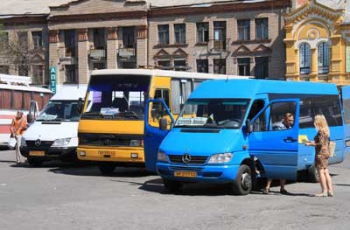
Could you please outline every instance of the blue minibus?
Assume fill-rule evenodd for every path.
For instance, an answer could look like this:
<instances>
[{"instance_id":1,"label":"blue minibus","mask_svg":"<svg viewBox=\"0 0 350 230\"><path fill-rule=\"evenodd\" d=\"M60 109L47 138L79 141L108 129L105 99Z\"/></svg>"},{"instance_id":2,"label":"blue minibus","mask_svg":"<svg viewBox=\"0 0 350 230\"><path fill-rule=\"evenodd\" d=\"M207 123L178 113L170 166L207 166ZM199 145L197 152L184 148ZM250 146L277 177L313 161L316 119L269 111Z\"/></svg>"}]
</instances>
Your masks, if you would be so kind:
<instances>
[{"instance_id":1,"label":"blue minibus","mask_svg":"<svg viewBox=\"0 0 350 230\"><path fill-rule=\"evenodd\" d=\"M341 163L344 159L345 153L350 142L350 132L345 130L346 124L343 119L347 116L342 108L341 102L350 97L349 89L344 88L342 101L336 84L324 83L279 81L273 80L234 79L236 80L210 80L199 85L189 97L176 120L172 117L170 111L162 100L149 100L147 106L157 103L163 103L161 108L165 116L159 120L159 126L153 126L147 113L145 119L145 135L144 140L146 163L146 168L150 171L155 171L162 177L165 188L173 192L180 190L184 184L196 182L227 183L231 188L232 193L238 195L245 195L249 193L258 178L284 179L296 181L298 175L307 175L310 181L318 181L317 171L314 166L315 156L315 149L304 145L305 140L312 140L316 134L313 118L317 114L323 114L326 118L331 132L330 139L336 143L335 156L329 159L330 164ZM275 124L282 121L286 113L291 113L294 117L294 125L288 129L275 129Z\"/></svg>"}]
</instances>

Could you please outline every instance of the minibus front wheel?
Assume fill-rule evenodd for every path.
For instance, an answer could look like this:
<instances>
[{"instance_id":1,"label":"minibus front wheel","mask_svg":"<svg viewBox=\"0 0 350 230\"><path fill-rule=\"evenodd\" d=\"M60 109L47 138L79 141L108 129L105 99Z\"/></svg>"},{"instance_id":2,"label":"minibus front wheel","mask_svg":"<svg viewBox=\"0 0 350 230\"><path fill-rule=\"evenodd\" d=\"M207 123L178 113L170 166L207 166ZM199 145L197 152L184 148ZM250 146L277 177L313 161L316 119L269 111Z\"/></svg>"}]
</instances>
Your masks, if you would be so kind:
<instances>
[{"instance_id":1,"label":"minibus front wheel","mask_svg":"<svg viewBox=\"0 0 350 230\"><path fill-rule=\"evenodd\" d=\"M42 159L38 159L30 157L28 157L27 160L29 165L33 167L38 167L42 166L43 162L43 161Z\"/></svg>"},{"instance_id":2,"label":"minibus front wheel","mask_svg":"<svg viewBox=\"0 0 350 230\"><path fill-rule=\"evenodd\" d=\"M250 193L252 189L253 184L252 181L251 169L248 165L242 164L239 168L235 179L231 187L232 187L232 191L234 195L246 195Z\"/></svg>"},{"instance_id":3,"label":"minibus front wheel","mask_svg":"<svg viewBox=\"0 0 350 230\"><path fill-rule=\"evenodd\" d=\"M184 184L178 181L174 181L163 179L163 182L165 189L171 192L178 192L182 189L183 185Z\"/></svg>"},{"instance_id":4,"label":"minibus front wheel","mask_svg":"<svg viewBox=\"0 0 350 230\"><path fill-rule=\"evenodd\" d=\"M100 171L103 175L112 175L116 167L117 166L112 163L104 163L99 165L98 166L98 167Z\"/></svg>"}]
</instances>

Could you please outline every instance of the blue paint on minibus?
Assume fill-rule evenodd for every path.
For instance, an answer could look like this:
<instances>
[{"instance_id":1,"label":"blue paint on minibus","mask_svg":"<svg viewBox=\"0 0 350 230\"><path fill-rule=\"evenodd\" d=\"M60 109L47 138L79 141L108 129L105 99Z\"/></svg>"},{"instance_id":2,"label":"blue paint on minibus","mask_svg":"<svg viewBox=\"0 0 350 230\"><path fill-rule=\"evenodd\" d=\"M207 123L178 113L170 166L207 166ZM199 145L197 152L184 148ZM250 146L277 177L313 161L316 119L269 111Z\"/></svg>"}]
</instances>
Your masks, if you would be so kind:
<instances>
[{"instance_id":1,"label":"blue paint on minibus","mask_svg":"<svg viewBox=\"0 0 350 230\"><path fill-rule=\"evenodd\" d=\"M346 149L345 144L349 136L345 130L344 122L347 112L346 107L342 108L341 102L336 84L305 82L296 82L243 79L242 80L210 80L199 85L196 90L192 92L171 130L158 130L149 126L146 117L145 128L145 136L152 137L153 145L145 141L146 166L149 171L156 171L163 179L167 188L188 182L233 183L235 194L246 194L250 191L251 187L247 181L260 177L276 179L283 178L296 181L298 172L307 171L314 165L315 151L314 147L305 147L304 139L313 140L316 133L313 123L313 119L316 114L324 114L329 124L331 136L331 140L337 143L335 156L329 159L330 164L343 162ZM281 130L275 129L288 111L294 116L294 124L290 128ZM348 95L343 95L343 101L350 97L350 89Z\"/></svg>"}]
</instances>

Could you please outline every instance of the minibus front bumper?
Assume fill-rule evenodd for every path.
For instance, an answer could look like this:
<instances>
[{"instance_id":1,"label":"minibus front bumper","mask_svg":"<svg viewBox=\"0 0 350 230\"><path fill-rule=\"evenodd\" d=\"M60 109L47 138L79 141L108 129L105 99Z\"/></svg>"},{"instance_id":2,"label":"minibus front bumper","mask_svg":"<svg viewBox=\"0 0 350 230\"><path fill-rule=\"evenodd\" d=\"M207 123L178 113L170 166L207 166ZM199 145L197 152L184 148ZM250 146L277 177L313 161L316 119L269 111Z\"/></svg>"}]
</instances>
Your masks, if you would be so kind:
<instances>
[{"instance_id":1,"label":"minibus front bumper","mask_svg":"<svg viewBox=\"0 0 350 230\"><path fill-rule=\"evenodd\" d=\"M157 162L157 173L164 179L180 181L187 182L198 182L221 183L231 183L236 177L239 167L239 165L227 164L199 165L195 165L171 164L163 162Z\"/></svg>"},{"instance_id":2,"label":"minibus front bumper","mask_svg":"<svg viewBox=\"0 0 350 230\"><path fill-rule=\"evenodd\" d=\"M52 148L54 147L46 148L30 148L25 146L21 146L20 148L21 154L25 157L34 157L44 159L65 159L70 160L68 159L75 160L76 158L76 151L77 147L69 146L71 147L58 147Z\"/></svg>"}]
</instances>

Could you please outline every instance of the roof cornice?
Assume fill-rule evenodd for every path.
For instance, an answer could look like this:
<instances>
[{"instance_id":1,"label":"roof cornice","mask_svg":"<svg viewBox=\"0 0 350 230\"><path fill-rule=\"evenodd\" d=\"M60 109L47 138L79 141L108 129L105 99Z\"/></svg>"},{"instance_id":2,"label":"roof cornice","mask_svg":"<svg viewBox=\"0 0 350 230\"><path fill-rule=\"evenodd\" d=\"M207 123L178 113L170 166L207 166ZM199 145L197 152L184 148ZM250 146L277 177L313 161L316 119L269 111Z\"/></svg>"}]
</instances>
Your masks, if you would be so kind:
<instances>
[{"instance_id":1,"label":"roof cornice","mask_svg":"<svg viewBox=\"0 0 350 230\"><path fill-rule=\"evenodd\" d=\"M251 11L265 9L278 9L287 7L291 7L291 0L273 0L271 1L267 1L250 3L238 2L229 2L231 3L224 2L220 3L216 3L209 7L190 7L192 6L164 7L150 8L148 13L148 17L152 18L157 17L165 17L179 15L209 14L233 12Z\"/></svg>"}]
</instances>

